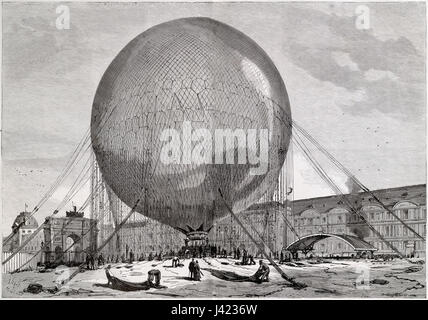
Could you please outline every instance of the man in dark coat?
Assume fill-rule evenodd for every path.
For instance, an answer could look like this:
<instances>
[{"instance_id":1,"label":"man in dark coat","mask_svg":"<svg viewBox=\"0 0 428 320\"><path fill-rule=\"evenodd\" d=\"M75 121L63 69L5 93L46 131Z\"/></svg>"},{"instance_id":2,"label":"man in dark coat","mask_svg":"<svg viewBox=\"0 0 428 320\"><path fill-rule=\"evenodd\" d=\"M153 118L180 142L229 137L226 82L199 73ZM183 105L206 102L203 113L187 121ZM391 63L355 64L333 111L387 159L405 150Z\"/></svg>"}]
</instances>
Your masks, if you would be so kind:
<instances>
[{"instance_id":1,"label":"man in dark coat","mask_svg":"<svg viewBox=\"0 0 428 320\"><path fill-rule=\"evenodd\" d=\"M195 262L193 258L192 259L190 263L189 262L189 267L190 277L193 281L194 278L195 266Z\"/></svg>"},{"instance_id":2,"label":"man in dark coat","mask_svg":"<svg viewBox=\"0 0 428 320\"><path fill-rule=\"evenodd\" d=\"M93 255L91 255L90 258L90 263L91 267L90 268L91 270L95 270L95 259Z\"/></svg>"},{"instance_id":3,"label":"man in dark coat","mask_svg":"<svg viewBox=\"0 0 428 320\"><path fill-rule=\"evenodd\" d=\"M198 261L195 261L194 268L194 280L199 281L201 281L201 275L203 275L201 269L200 271L200 267Z\"/></svg>"},{"instance_id":4,"label":"man in dark coat","mask_svg":"<svg viewBox=\"0 0 428 320\"><path fill-rule=\"evenodd\" d=\"M87 268L89 271L90 267L90 256L88 253L86 256L86 262Z\"/></svg>"},{"instance_id":5,"label":"man in dark coat","mask_svg":"<svg viewBox=\"0 0 428 320\"><path fill-rule=\"evenodd\" d=\"M269 277L270 269L268 265L261 260L259 262L259 268L256 273L257 275L257 279L261 282L265 281L269 281Z\"/></svg>"},{"instance_id":6,"label":"man in dark coat","mask_svg":"<svg viewBox=\"0 0 428 320\"><path fill-rule=\"evenodd\" d=\"M247 252L245 248L243 251L242 261L242 265L247 265L248 261L247 260Z\"/></svg>"}]
</instances>

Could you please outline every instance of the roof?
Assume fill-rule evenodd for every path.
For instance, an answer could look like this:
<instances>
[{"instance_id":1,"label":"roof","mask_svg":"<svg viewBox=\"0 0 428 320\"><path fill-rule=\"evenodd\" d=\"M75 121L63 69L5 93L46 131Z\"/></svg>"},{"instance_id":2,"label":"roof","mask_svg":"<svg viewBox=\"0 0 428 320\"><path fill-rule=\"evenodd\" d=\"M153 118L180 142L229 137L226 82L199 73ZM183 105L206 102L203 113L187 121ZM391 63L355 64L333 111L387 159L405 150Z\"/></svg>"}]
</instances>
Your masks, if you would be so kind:
<instances>
[{"instance_id":1,"label":"roof","mask_svg":"<svg viewBox=\"0 0 428 320\"><path fill-rule=\"evenodd\" d=\"M270 201L268 202L255 203L253 204L247 209L243 211L261 210L265 210L281 208L281 209L285 208L285 205L279 202L273 201Z\"/></svg>"},{"instance_id":2,"label":"roof","mask_svg":"<svg viewBox=\"0 0 428 320\"><path fill-rule=\"evenodd\" d=\"M18 216L16 217L12 226L12 229L16 226L20 225L24 220L25 222L25 224L19 229L35 229L39 227L39 225L36 219L32 216L31 217L31 212L20 212Z\"/></svg>"},{"instance_id":3,"label":"roof","mask_svg":"<svg viewBox=\"0 0 428 320\"><path fill-rule=\"evenodd\" d=\"M382 202L383 204L392 209L396 204L405 201L413 202L417 205L422 206L426 204L426 184L421 184L419 185L405 186L401 187L375 190L371 190ZM305 199L301 199L293 201L294 211L293 213L298 215L308 209L314 209L321 213L327 212L336 207L346 207L346 205L342 203L342 197L338 195L327 196ZM367 192L361 192L353 194L346 194L347 199L356 207L365 206L377 205L377 202L373 198L371 194Z\"/></svg>"},{"instance_id":4,"label":"roof","mask_svg":"<svg viewBox=\"0 0 428 320\"><path fill-rule=\"evenodd\" d=\"M349 245L356 251L376 251L377 249L367 242L355 236L348 235L342 234L336 234L321 233L317 234L313 234L306 236L302 237L289 245L286 250L295 251L299 251L311 249L315 243L327 238L332 237L337 238L345 242Z\"/></svg>"}]
</instances>

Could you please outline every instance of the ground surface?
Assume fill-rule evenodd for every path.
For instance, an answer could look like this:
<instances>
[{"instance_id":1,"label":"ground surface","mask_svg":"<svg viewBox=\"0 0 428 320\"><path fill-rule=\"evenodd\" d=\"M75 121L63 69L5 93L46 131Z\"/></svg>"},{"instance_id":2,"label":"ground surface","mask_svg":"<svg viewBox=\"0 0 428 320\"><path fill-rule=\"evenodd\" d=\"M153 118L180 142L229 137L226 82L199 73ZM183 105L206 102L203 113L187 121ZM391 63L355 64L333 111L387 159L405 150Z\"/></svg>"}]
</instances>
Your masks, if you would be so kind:
<instances>
[{"instance_id":1,"label":"ground surface","mask_svg":"<svg viewBox=\"0 0 428 320\"><path fill-rule=\"evenodd\" d=\"M150 289L146 291L124 292L101 286L107 283L104 269L81 272L71 281L54 294L45 291L38 294L22 292L31 283L39 283L46 288L53 288L76 269L72 268L60 267L50 272L42 273L31 271L2 275L2 297L40 298L45 297L70 298L167 298L179 297L184 298L209 298L213 297L230 298L391 298L426 298L426 273L424 264L413 264L403 260L396 260L388 262L379 262L367 260L325 260L321 263L314 261L302 261L294 265L281 265L282 270L288 275L307 285L304 289L297 290L287 285L287 283L271 265L271 274L269 282L258 284L250 282L231 282L216 278L204 268L210 268L227 271L232 271L240 275L253 275L259 266L243 266L235 265L236 260L220 258L198 259L203 273L202 282L195 282L188 279L189 273L188 268L189 260L185 260L183 267L171 268L171 260L135 262L131 265L127 264L113 264L111 271L117 277L130 282L144 282L147 278L147 272L152 269L159 269L162 274L161 284L167 287L163 289ZM361 282L365 278L367 285Z\"/></svg>"}]
</instances>

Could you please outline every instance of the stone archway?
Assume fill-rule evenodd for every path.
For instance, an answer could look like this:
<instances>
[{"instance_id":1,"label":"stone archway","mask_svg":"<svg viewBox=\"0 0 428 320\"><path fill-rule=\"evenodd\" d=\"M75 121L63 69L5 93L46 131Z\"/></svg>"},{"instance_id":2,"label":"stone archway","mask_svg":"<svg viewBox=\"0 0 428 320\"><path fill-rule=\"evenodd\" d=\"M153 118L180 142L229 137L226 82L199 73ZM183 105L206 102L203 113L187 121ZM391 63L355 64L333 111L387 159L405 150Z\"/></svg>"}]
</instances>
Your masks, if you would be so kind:
<instances>
[{"instance_id":1,"label":"stone archway","mask_svg":"<svg viewBox=\"0 0 428 320\"><path fill-rule=\"evenodd\" d=\"M65 259L68 264L77 264L83 262L81 255L82 255L82 251L80 237L73 233L67 236L66 235L65 246L65 250L66 250L64 259Z\"/></svg>"},{"instance_id":2,"label":"stone archway","mask_svg":"<svg viewBox=\"0 0 428 320\"><path fill-rule=\"evenodd\" d=\"M97 236L98 232L97 225L97 221L93 219L83 218L84 212L78 212L74 206L74 211L67 211L65 217L50 217L46 220L44 225L45 261L55 261L56 264L63 263L77 264L82 262L86 259L83 253L83 248L88 253L96 252L97 248ZM51 248L55 248L53 252Z\"/></svg>"}]
</instances>

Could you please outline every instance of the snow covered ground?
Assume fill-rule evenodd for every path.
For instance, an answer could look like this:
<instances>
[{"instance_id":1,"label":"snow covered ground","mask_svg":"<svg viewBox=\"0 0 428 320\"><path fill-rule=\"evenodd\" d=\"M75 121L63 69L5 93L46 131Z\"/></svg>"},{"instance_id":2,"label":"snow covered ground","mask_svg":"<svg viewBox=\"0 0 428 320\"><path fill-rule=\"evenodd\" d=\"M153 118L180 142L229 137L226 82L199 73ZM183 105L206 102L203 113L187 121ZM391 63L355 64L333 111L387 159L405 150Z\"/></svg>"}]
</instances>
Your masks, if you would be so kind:
<instances>
[{"instance_id":1,"label":"snow covered ground","mask_svg":"<svg viewBox=\"0 0 428 320\"><path fill-rule=\"evenodd\" d=\"M44 297L69 298L160 298L253 298L394 298L426 298L426 277L425 265L413 264L403 260L380 262L365 260L332 260L319 263L308 261L302 261L295 265L280 265L286 274L307 285L304 289L297 290L289 286L276 270L271 266L270 282L260 284L249 282L232 282L219 279L213 276L206 268L235 272L240 275L253 275L256 271L259 265L247 266L235 265L236 260L223 258L198 259L203 274L202 282L189 281L188 260L183 261L184 267L172 268L171 260L135 262L131 264L113 264L111 271L117 277L130 282L144 282L147 278L147 272L152 269L159 269L162 274L161 284L168 288L162 289L150 289L146 291L124 292L101 286L107 283L104 269L81 272L55 294L47 292L36 294L22 292L31 283L39 283L48 288L53 287L71 274L76 268L59 267L51 272L43 273L29 271L12 274L2 274L2 297L7 298L40 298Z\"/></svg>"}]
</instances>

